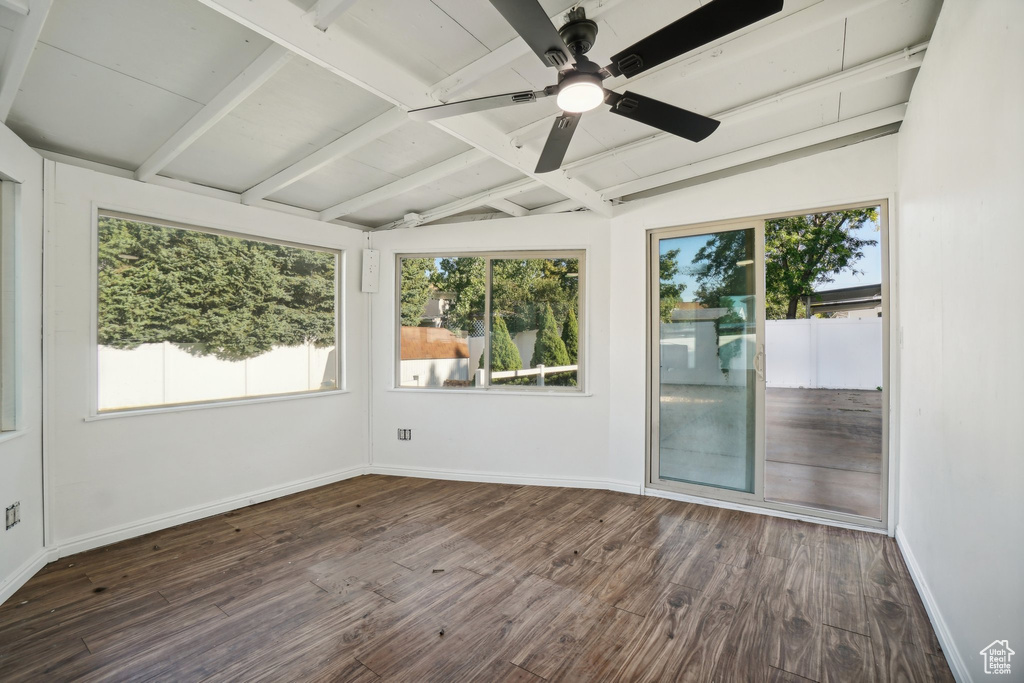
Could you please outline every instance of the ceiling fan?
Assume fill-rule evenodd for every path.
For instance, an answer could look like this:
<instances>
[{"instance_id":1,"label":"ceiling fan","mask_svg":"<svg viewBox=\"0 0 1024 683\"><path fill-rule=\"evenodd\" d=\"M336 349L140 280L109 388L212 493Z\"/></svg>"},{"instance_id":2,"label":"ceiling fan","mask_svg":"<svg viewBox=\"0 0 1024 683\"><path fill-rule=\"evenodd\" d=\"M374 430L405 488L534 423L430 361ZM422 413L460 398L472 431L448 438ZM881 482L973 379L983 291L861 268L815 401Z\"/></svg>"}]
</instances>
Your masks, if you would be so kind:
<instances>
[{"instance_id":1,"label":"ceiling fan","mask_svg":"<svg viewBox=\"0 0 1024 683\"><path fill-rule=\"evenodd\" d=\"M630 78L687 52L781 11L784 0L713 0L613 56L611 64L601 68L585 56L594 44L598 30L596 23L586 18L584 9L576 6L568 12L566 24L557 30L537 0L490 0L491 4L499 11L546 66L559 68L558 83L540 90L509 93L444 104L410 111L410 118L425 121L534 102L543 97L555 96L562 113L555 119L535 171L541 173L557 170L561 165L582 113L595 109L603 103L609 105L612 112L695 142L705 139L720 125L718 121L630 91L619 93L603 88L602 82L609 77L622 76Z\"/></svg>"}]
</instances>

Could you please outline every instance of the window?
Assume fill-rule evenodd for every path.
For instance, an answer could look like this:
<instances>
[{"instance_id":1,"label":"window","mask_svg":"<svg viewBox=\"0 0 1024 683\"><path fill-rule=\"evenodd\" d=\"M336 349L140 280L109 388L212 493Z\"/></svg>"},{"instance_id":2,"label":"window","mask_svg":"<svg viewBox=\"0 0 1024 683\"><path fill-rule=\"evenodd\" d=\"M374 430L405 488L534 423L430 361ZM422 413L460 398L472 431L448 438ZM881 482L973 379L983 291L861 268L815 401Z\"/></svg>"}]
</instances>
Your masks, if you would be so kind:
<instances>
[{"instance_id":1,"label":"window","mask_svg":"<svg viewBox=\"0 0 1024 683\"><path fill-rule=\"evenodd\" d=\"M0 431L11 431L17 429L18 375L17 348L18 344L17 303L17 262L16 254L17 232L17 215L20 185L9 181L0 181Z\"/></svg>"},{"instance_id":2,"label":"window","mask_svg":"<svg viewBox=\"0 0 1024 683\"><path fill-rule=\"evenodd\" d=\"M98 216L98 249L97 364L99 412L261 396L327 391L339 388L337 279L338 252L233 236L106 211Z\"/></svg>"},{"instance_id":3,"label":"window","mask_svg":"<svg viewBox=\"0 0 1024 683\"><path fill-rule=\"evenodd\" d=\"M583 345L580 337L585 252L576 251L555 253L539 252L451 255L413 255L397 257L399 352L397 378L398 387L578 391L582 389Z\"/></svg>"}]
</instances>

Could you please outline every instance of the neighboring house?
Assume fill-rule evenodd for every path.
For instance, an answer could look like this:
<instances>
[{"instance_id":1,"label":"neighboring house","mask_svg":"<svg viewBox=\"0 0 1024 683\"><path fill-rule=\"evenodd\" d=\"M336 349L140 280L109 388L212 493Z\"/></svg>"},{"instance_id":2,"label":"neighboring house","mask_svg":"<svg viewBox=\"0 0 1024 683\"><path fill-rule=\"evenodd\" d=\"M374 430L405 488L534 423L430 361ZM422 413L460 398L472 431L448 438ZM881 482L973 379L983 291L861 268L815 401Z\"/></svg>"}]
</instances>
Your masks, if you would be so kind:
<instances>
[{"instance_id":1,"label":"neighboring house","mask_svg":"<svg viewBox=\"0 0 1024 683\"><path fill-rule=\"evenodd\" d=\"M813 295L804 298L805 309L812 316L816 315L834 318L876 318L882 316L882 283L816 291Z\"/></svg>"},{"instance_id":2,"label":"neighboring house","mask_svg":"<svg viewBox=\"0 0 1024 683\"><path fill-rule=\"evenodd\" d=\"M1011 659L1015 652L1008 646L1008 640L996 640L979 652L984 658L984 674L1011 674Z\"/></svg>"},{"instance_id":3,"label":"neighboring house","mask_svg":"<svg viewBox=\"0 0 1024 683\"><path fill-rule=\"evenodd\" d=\"M449 294L435 291L424 307L424 311L422 315L422 325L438 328L442 326L444 313L449 309L453 300L453 296Z\"/></svg>"},{"instance_id":4,"label":"neighboring house","mask_svg":"<svg viewBox=\"0 0 1024 683\"><path fill-rule=\"evenodd\" d=\"M470 352L468 340L457 336L447 329L439 327L418 327L402 326L401 331L401 350L400 373L402 386L424 386L441 387L448 381L468 381L470 377Z\"/></svg>"}]
</instances>

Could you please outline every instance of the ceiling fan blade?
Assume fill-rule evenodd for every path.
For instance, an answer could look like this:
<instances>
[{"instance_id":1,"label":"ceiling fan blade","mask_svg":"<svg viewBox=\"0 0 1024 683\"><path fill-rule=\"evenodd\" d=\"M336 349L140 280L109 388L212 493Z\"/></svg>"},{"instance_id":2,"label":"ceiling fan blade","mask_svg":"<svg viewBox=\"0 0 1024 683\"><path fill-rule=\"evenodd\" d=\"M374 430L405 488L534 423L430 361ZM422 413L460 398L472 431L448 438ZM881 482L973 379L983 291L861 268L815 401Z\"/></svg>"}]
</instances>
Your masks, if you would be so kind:
<instances>
[{"instance_id":1,"label":"ceiling fan blade","mask_svg":"<svg viewBox=\"0 0 1024 683\"><path fill-rule=\"evenodd\" d=\"M641 95L627 91L622 94L609 92L606 101L611 107L612 112L695 142L699 142L713 133L720 126L720 121Z\"/></svg>"},{"instance_id":2,"label":"ceiling fan blade","mask_svg":"<svg viewBox=\"0 0 1024 683\"><path fill-rule=\"evenodd\" d=\"M580 113L564 112L556 118L548 137L535 170L536 173L544 173L559 169L561 165L581 116Z\"/></svg>"},{"instance_id":3,"label":"ceiling fan blade","mask_svg":"<svg viewBox=\"0 0 1024 683\"><path fill-rule=\"evenodd\" d=\"M546 66L560 67L571 61L572 55L545 11L537 0L490 0L493 5L524 40Z\"/></svg>"},{"instance_id":4,"label":"ceiling fan blade","mask_svg":"<svg viewBox=\"0 0 1024 683\"><path fill-rule=\"evenodd\" d=\"M763 19L782 10L784 0L714 0L612 56L612 62L606 69L614 76L624 75L628 78Z\"/></svg>"},{"instance_id":5,"label":"ceiling fan blade","mask_svg":"<svg viewBox=\"0 0 1024 683\"><path fill-rule=\"evenodd\" d=\"M548 90L526 91L484 97L450 103L408 111L409 118L418 121L430 121L443 118L504 107L531 103L549 95Z\"/></svg>"}]
</instances>

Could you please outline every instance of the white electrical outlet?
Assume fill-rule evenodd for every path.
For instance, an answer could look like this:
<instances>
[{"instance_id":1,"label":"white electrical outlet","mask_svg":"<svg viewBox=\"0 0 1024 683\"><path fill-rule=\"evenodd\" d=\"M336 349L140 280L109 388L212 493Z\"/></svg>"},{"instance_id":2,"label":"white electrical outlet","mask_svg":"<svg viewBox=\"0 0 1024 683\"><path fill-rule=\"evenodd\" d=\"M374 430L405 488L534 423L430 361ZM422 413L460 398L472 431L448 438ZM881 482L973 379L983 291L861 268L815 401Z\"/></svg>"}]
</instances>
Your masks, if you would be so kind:
<instances>
[{"instance_id":1,"label":"white electrical outlet","mask_svg":"<svg viewBox=\"0 0 1024 683\"><path fill-rule=\"evenodd\" d=\"M6 529L9 529L20 522L20 502L16 502L5 509L5 519Z\"/></svg>"}]
</instances>

